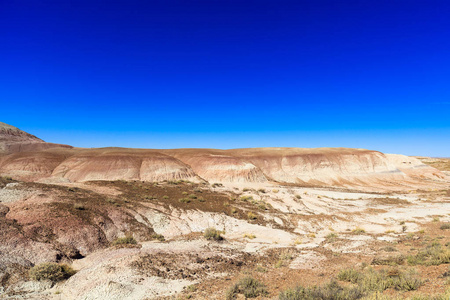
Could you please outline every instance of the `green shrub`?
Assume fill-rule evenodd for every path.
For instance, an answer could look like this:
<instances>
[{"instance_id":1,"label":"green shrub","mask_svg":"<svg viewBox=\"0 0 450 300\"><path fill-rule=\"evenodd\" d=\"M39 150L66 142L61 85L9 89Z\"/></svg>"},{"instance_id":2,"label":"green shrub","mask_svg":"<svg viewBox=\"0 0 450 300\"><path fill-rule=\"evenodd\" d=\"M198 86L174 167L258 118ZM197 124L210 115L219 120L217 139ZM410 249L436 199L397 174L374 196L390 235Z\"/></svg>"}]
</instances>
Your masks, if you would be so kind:
<instances>
[{"instance_id":1,"label":"green shrub","mask_svg":"<svg viewBox=\"0 0 450 300\"><path fill-rule=\"evenodd\" d=\"M267 272L267 269L261 265L258 265L255 269L256 272L265 273Z\"/></svg>"},{"instance_id":2,"label":"green shrub","mask_svg":"<svg viewBox=\"0 0 450 300\"><path fill-rule=\"evenodd\" d=\"M372 260L372 265L391 265L389 266L401 265L404 263L405 259L406 258L402 255L396 255L398 256L381 257L383 258L377 257Z\"/></svg>"},{"instance_id":3,"label":"green shrub","mask_svg":"<svg viewBox=\"0 0 450 300\"><path fill-rule=\"evenodd\" d=\"M284 260L280 259L275 263L274 267L275 265L275 268L280 268L286 266L286 262Z\"/></svg>"},{"instance_id":4,"label":"green shrub","mask_svg":"<svg viewBox=\"0 0 450 300\"><path fill-rule=\"evenodd\" d=\"M253 200L253 197L251 196L241 196L240 199L241 201L245 201L245 202Z\"/></svg>"},{"instance_id":5,"label":"green shrub","mask_svg":"<svg viewBox=\"0 0 450 300\"><path fill-rule=\"evenodd\" d=\"M191 199L187 198L183 198L179 199L179 202L184 203L190 203L191 201Z\"/></svg>"},{"instance_id":6,"label":"green shrub","mask_svg":"<svg viewBox=\"0 0 450 300\"><path fill-rule=\"evenodd\" d=\"M64 280L70 277L76 273L71 267L65 264L60 264L51 262L49 263L43 263L35 266L29 270L29 275L32 280L40 281L43 280L49 280L53 282L56 282Z\"/></svg>"},{"instance_id":7,"label":"green shrub","mask_svg":"<svg viewBox=\"0 0 450 300\"><path fill-rule=\"evenodd\" d=\"M419 279L408 274L401 276L399 276L398 280L394 281L394 288L398 290L405 291L411 291L416 290L422 285L422 281Z\"/></svg>"},{"instance_id":8,"label":"green shrub","mask_svg":"<svg viewBox=\"0 0 450 300\"><path fill-rule=\"evenodd\" d=\"M113 245L128 245L137 244L137 241L131 236L126 236L128 237L118 238L114 241L113 240Z\"/></svg>"},{"instance_id":9,"label":"green shrub","mask_svg":"<svg viewBox=\"0 0 450 300\"><path fill-rule=\"evenodd\" d=\"M331 281L330 283L320 286L317 286L309 288L306 288L299 286L293 289L289 289L281 292L279 295L279 300L355 300L360 299L364 296L364 292L358 287L344 287L335 281Z\"/></svg>"},{"instance_id":10,"label":"green shrub","mask_svg":"<svg viewBox=\"0 0 450 300\"><path fill-rule=\"evenodd\" d=\"M261 201L257 203L257 207L262 210L268 210L269 208L268 209L269 204L264 202L265 201Z\"/></svg>"},{"instance_id":11,"label":"green shrub","mask_svg":"<svg viewBox=\"0 0 450 300\"><path fill-rule=\"evenodd\" d=\"M440 228L441 230L445 230L450 229L450 223L445 223L441 225Z\"/></svg>"},{"instance_id":12,"label":"green shrub","mask_svg":"<svg viewBox=\"0 0 450 300\"><path fill-rule=\"evenodd\" d=\"M342 281L345 281L353 283L357 283L360 278L361 278L362 274L359 272L353 269L345 269L343 270L342 270L338 273L337 278Z\"/></svg>"},{"instance_id":13,"label":"green shrub","mask_svg":"<svg viewBox=\"0 0 450 300\"><path fill-rule=\"evenodd\" d=\"M397 250L395 247L391 246L387 246L381 250L384 250L382 251L391 252L396 252Z\"/></svg>"},{"instance_id":14,"label":"green shrub","mask_svg":"<svg viewBox=\"0 0 450 300\"><path fill-rule=\"evenodd\" d=\"M257 219L257 218L256 214L255 214L251 212L250 211L247 215L248 219L253 220Z\"/></svg>"},{"instance_id":15,"label":"green shrub","mask_svg":"<svg viewBox=\"0 0 450 300\"><path fill-rule=\"evenodd\" d=\"M74 206L75 209L80 210L84 210L87 208L81 203L75 203Z\"/></svg>"},{"instance_id":16,"label":"green shrub","mask_svg":"<svg viewBox=\"0 0 450 300\"><path fill-rule=\"evenodd\" d=\"M275 267L276 268L280 268L289 265L290 261L294 259L294 254L288 250L281 252L279 256L279 260L276 262Z\"/></svg>"},{"instance_id":17,"label":"green shrub","mask_svg":"<svg viewBox=\"0 0 450 300\"><path fill-rule=\"evenodd\" d=\"M447 248L445 248L440 244L438 242L434 242L426 247L426 248L420 251L415 255L408 255L407 260L408 264L413 265L428 265L426 266L435 265L446 264L450 263L450 250Z\"/></svg>"},{"instance_id":18,"label":"green shrub","mask_svg":"<svg viewBox=\"0 0 450 300\"><path fill-rule=\"evenodd\" d=\"M244 238L253 239L254 239L257 237L253 234L247 234L247 233L243 235Z\"/></svg>"},{"instance_id":19,"label":"green shrub","mask_svg":"<svg viewBox=\"0 0 450 300\"><path fill-rule=\"evenodd\" d=\"M338 275L338 280L347 281L358 285L359 288L364 291L383 291L389 288L406 291L414 290L421 286L422 282L410 273L401 272L399 269L392 269L388 271L384 270L376 271L370 268L363 272L359 272L352 269L342 270Z\"/></svg>"},{"instance_id":20,"label":"green shrub","mask_svg":"<svg viewBox=\"0 0 450 300\"><path fill-rule=\"evenodd\" d=\"M327 242L333 242L337 239L338 235L335 233L331 233L329 234L325 237Z\"/></svg>"},{"instance_id":21,"label":"green shrub","mask_svg":"<svg viewBox=\"0 0 450 300\"><path fill-rule=\"evenodd\" d=\"M352 231L353 234L362 234L366 232L363 228L358 227L353 230Z\"/></svg>"},{"instance_id":22,"label":"green shrub","mask_svg":"<svg viewBox=\"0 0 450 300\"><path fill-rule=\"evenodd\" d=\"M406 239L410 240L414 239L414 235L415 237L414 233L411 232L406 235Z\"/></svg>"},{"instance_id":23,"label":"green shrub","mask_svg":"<svg viewBox=\"0 0 450 300\"><path fill-rule=\"evenodd\" d=\"M152 235L152 238L160 241L165 241L165 237L163 235L159 234L156 234L156 233Z\"/></svg>"},{"instance_id":24,"label":"green shrub","mask_svg":"<svg viewBox=\"0 0 450 300\"><path fill-rule=\"evenodd\" d=\"M186 287L186 289L187 291L192 292L196 292L198 288L199 287L195 284L192 284Z\"/></svg>"},{"instance_id":25,"label":"green shrub","mask_svg":"<svg viewBox=\"0 0 450 300\"><path fill-rule=\"evenodd\" d=\"M231 300L236 298L237 294L243 294L245 298L255 298L259 296L264 296L268 294L267 290L264 284L257 280L251 277L246 277L241 279L236 283L227 291L226 296L226 300Z\"/></svg>"},{"instance_id":26,"label":"green shrub","mask_svg":"<svg viewBox=\"0 0 450 300\"><path fill-rule=\"evenodd\" d=\"M208 240L213 240L218 241L223 240L223 237L221 236L221 232L215 229L216 228L209 227L211 228L207 228L204 233L204 237Z\"/></svg>"}]
</instances>

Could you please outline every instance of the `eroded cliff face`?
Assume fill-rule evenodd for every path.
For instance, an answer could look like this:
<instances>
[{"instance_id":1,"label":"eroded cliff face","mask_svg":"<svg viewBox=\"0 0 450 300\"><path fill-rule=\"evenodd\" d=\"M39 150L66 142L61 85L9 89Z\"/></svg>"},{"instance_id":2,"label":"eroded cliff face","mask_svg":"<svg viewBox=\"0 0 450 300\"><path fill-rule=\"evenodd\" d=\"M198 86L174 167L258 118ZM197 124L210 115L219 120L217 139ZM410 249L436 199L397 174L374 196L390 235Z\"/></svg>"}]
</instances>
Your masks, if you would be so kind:
<instances>
[{"instance_id":1,"label":"eroded cliff face","mask_svg":"<svg viewBox=\"0 0 450 300\"><path fill-rule=\"evenodd\" d=\"M0 175L6 175L22 180L33 181L45 179L78 182L97 180L137 180L155 182L171 180L207 181L211 183L259 183L272 182L307 185L326 186L366 186L405 181L409 183L419 180L441 180L446 178L445 174L425 164L414 158L401 155L389 154L364 149L332 148L305 149L299 148L262 148L225 150L209 149L182 149L164 150L113 148L81 149L63 145L48 144L37 138L14 127L5 124L0 127L0 137L3 153L0 157Z\"/></svg>"}]
</instances>

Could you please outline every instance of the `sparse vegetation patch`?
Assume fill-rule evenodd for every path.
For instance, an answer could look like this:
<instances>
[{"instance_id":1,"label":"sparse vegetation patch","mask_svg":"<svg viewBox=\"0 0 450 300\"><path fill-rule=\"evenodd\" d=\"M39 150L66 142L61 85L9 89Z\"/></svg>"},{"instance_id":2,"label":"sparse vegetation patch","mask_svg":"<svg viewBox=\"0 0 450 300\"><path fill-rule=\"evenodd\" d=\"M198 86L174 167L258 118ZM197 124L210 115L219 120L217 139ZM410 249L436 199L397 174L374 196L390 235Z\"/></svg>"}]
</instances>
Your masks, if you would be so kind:
<instances>
[{"instance_id":1,"label":"sparse vegetation patch","mask_svg":"<svg viewBox=\"0 0 450 300\"><path fill-rule=\"evenodd\" d=\"M29 275L32 280L40 281L45 280L49 280L53 282L56 282L64 280L70 277L76 273L71 267L65 264L61 264L51 262L47 263L43 263L32 267L29 271Z\"/></svg>"},{"instance_id":2,"label":"sparse vegetation patch","mask_svg":"<svg viewBox=\"0 0 450 300\"><path fill-rule=\"evenodd\" d=\"M163 242L161 241L165 241L165 237L163 235L159 234L156 234L156 233L152 235L153 240L154 239Z\"/></svg>"},{"instance_id":3,"label":"sparse vegetation patch","mask_svg":"<svg viewBox=\"0 0 450 300\"><path fill-rule=\"evenodd\" d=\"M264 296L268 294L267 290L264 284L258 280L251 277L246 277L241 279L228 290L226 294L226 299L231 300L236 299L238 294L243 294L245 298L255 298L259 296Z\"/></svg>"},{"instance_id":4,"label":"sparse vegetation patch","mask_svg":"<svg viewBox=\"0 0 450 300\"><path fill-rule=\"evenodd\" d=\"M321 286L317 286L306 288L301 286L283 291L279 294L279 300L354 300L361 299L365 295L360 287L347 287L341 286L337 281L332 281L329 283Z\"/></svg>"},{"instance_id":5,"label":"sparse vegetation patch","mask_svg":"<svg viewBox=\"0 0 450 300\"><path fill-rule=\"evenodd\" d=\"M250 239L254 239L257 237L253 234L244 234L244 236L242 237Z\"/></svg>"},{"instance_id":6,"label":"sparse vegetation patch","mask_svg":"<svg viewBox=\"0 0 450 300\"><path fill-rule=\"evenodd\" d=\"M125 236L127 237L117 238L117 239L113 241L113 245L133 245L137 244L137 241L133 238L135 237L129 236Z\"/></svg>"},{"instance_id":7,"label":"sparse vegetation patch","mask_svg":"<svg viewBox=\"0 0 450 300\"><path fill-rule=\"evenodd\" d=\"M223 237L221 236L221 232L214 228L210 227L211 228L207 228L204 233L204 237L208 240L213 240L218 241L223 240Z\"/></svg>"},{"instance_id":8,"label":"sparse vegetation patch","mask_svg":"<svg viewBox=\"0 0 450 300\"><path fill-rule=\"evenodd\" d=\"M80 210L84 210L87 208L83 205L85 204L79 203L75 203L74 206L75 209Z\"/></svg>"},{"instance_id":9,"label":"sparse vegetation patch","mask_svg":"<svg viewBox=\"0 0 450 300\"><path fill-rule=\"evenodd\" d=\"M379 257L374 258L372 261L372 265L387 265L392 266L401 265L404 263L405 259L406 258L402 255L396 255L398 256Z\"/></svg>"},{"instance_id":10,"label":"sparse vegetation patch","mask_svg":"<svg viewBox=\"0 0 450 300\"><path fill-rule=\"evenodd\" d=\"M365 229L358 227L352 230L353 235L354 234L358 234L356 235L361 234L362 234L366 233Z\"/></svg>"},{"instance_id":11,"label":"sparse vegetation patch","mask_svg":"<svg viewBox=\"0 0 450 300\"><path fill-rule=\"evenodd\" d=\"M415 290L421 286L424 283L414 275L413 272L403 272L398 269L392 269L388 270L382 269L377 271L371 268L369 268L362 271L357 271L353 269L345 269L340 272L337 277L339 280L346 281L357 284L360 290L367 292L376 291L383 291L390 288L397 289L395 290L410 291Z\"/></svg>"},{"instance_id":12,"label":"sparse vegetation patch","mask_svg":"<svg viewBox=\"0 0 450 300\"><path fill-rule=\"evenodd\" d=\"M435 265L446 264L450 263L450 248L443 246L438 242L434 242L426 247L425 249L421 250L416 254L407 256L407 261L409 265L428 265L426 266Z\"/></svg>"},{"instance_id":13,"label":"sparse vegetation patch","mask_svg":"<svg viewBox=\"0 0 450 300\"><path fill-rule=\"evenodd\" d=\"M450 223L443 223L440 227L441 230L445 230L450 229Z\"/></svg>"},{"instance_id":14,"label":"sparse vegetation patch","mask_svg":"<svg viewBox=\"0 0 450 300\"><path fill-rule=\"evenodd\" d=\"M331 243L332 242L336 241L336 240L338 236L336 233L329 233L326 237L326 241Z\"/></svg>"},{"instance_id":15,"label":"sparse vegetation patch","mask_svg":"<svg viewBox=\"0 0 450 300\"><path fill-rule=\"evenodd\" d=\"M252 212L248 212L247 216L249 220L256 220L257 218L256 214L255 214Z\"/></svg>"}]
</instances>

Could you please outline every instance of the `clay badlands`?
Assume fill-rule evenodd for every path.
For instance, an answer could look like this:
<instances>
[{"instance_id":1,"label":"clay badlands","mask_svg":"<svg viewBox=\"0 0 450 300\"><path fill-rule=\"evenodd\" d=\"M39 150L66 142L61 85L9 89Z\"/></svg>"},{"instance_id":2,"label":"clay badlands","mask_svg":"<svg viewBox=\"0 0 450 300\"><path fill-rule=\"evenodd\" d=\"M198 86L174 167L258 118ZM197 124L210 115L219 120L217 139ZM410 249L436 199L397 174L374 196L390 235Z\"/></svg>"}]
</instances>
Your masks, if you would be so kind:
<instances>
[{"instance_id":1,"label":"clay badlands","mask_svg":"<svg viewBox=\"0 0 450 300\"><path fill-rule=\"evenodd\" d=\"M0 123L0 274L0 299L238 299L242 298L277 299L402 299L410 297L446 297L450 243L450 192L449 163L447 159L418 158L363 149L333 148L304 149L298 148L262 148L225 150L209 149L174 149L170 150L111 148L88 149L49 143L7 124ZM61 269L62 276L52 277L51 267ZM337 295L342 298L326 298L326 293Z\"/></svg>"}]
</instances>

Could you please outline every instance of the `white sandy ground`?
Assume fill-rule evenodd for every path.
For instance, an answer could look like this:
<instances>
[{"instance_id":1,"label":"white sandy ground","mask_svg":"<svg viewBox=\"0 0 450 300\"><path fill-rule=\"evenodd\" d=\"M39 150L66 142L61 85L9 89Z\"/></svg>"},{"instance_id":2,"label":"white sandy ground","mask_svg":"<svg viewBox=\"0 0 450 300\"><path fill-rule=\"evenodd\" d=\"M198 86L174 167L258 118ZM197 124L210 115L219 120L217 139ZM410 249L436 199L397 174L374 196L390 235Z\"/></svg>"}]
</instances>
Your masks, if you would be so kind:
<instances>
[{"instance_id":1,"label":"white sandy ground","mask_svg":"<svg viewBox=\"0 0 450 300\"><path fill-rule=\"evenodd\" d=\"M450 198L443 196L438 196L434 199L423 198L417 193L379 194L308 188L283 187L267 184L244 185L249 190L243 192L243 186L229 185L214 189L221 192L232 191L237 192L236 187L244 195L250 195L256 200L266 201L279 212L272 213L260 211L260 217L271 220L273 224L294 226L291 232L269 226L256 225L221 214L191 210L184 211L177 209L166 211L157 211L151 205L136 212L136 219L153 227L155 231L169 238L193 232L201 232L210 226L224 231L227 242L219 245L201 239L190 241L171 241L166 243L150 242L142 242L142 248L106 249L93 253L82 259L74 261L73 266L79 272L65 282L58 284L51 288L45 283L26 282L15 287L15 291L25 291L28 299L142 299L173 295L181 291L185 287L196 282L185 280L172 280L151 276L147 277L138 274L130 267L130 263L143 255L159 251L164 252L192 253L204 251L214 251L218 253L225 249L245 252L262 253L268 248L294 246L303 251L290 264L290 268L301 269L318 268L325 257L314 250L321 245L335 252L354 253L369 251L364 245L375 239L395 241L403 234L418 230L421 222L430 222L434 216L439 216L441 221L450 221ZM10 186L0 190L0 200L6 204L29 197L28 193L16 193ZM347 241L340 245L324 244L325 236L333 231ZM407 200L407 204L384 204L375 200L378 198L385 198ZM363 228L368 234L356 235L339 234L348 232L356 228ZM255 235L254 239L243 238L245 234ZM6 298L0 295L0 299L20 299L20 297ZM264 193L256 190L265 189ZM375 237L369 234L379 234Z\"/></svg>"}]
</instances>

